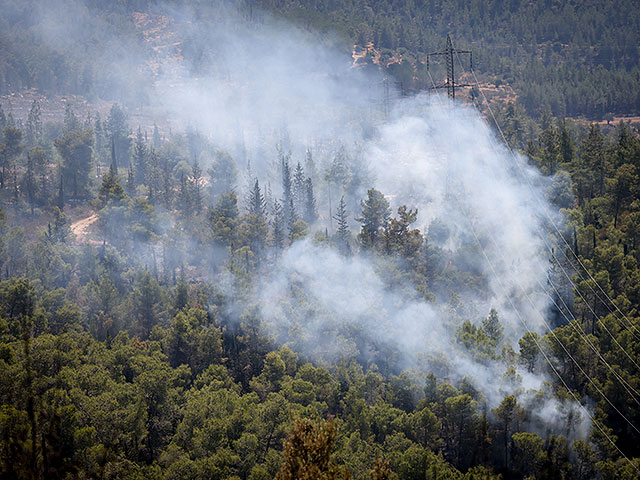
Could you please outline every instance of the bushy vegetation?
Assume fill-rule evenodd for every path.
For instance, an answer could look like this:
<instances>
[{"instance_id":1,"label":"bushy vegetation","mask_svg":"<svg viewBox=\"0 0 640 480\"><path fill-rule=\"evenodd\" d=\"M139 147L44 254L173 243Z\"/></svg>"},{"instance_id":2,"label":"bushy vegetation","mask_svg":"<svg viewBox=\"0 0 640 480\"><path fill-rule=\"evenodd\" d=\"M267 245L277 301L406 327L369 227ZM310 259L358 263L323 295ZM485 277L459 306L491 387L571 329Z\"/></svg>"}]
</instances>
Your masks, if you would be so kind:
<instances>
[{"instance_id":1,"label":"bushy vegetation","mask_svg":"<svg viewBox=\"0 0 640 480\"><path fill-rule=\"evenodd\" d=\"M303 168L280 149L283 199L267 198L257 179L247 186L244 200L233 191L238 180L234 160L190 131L163 140L158 133L130 135L125 113L115 105L107 119L82 123L69 108L64 124L43 129L36 104L25 126L2 114L3 203L0 242L3 280L0 284L0 418L1 430L0 467L7 478L347 478L491 478L496 475L542 478L636 478L636 470L624 457L638 457L638 432L629 426L638 422L635 392L640 381L638 329L640 236L637 196L640 142L622 122L612 135L546 117L526 147L531 163L556 179L548 195L567 214L565 254L551 259L573 269L580 296L569 308L578 318L570 324L560 321L552 335L524 334L518 352L502 347L501 313L493 311L479 323L453 296L449 304L459 347L485 362L499 361L540 372L559 370L565 383L555 380L539 398L592 398L595 424L586 442L537 430L533 405L523 405L517 395L509 395L493 410L469 379L458 382L393 367L393 351L375 351L364 360L357 352L337 362L313 363L295 349L304 342L304 330L291 333L289 346L279 346L261 326L263 320L250 295L260 272L268 271L282 252L306 237L348 255L372 255L390 279L406 278L419 296L433 302L442 290L463 291L483 284L479 273L448 268L446 256L429 238L439 233L435 223L428 234L412 227L417 213L404 205L393 214L385 197L372 187L361 201L356 223L350 218L344 197L335 211L335 232L311 232L317 213L315 186L336 180L331 172L348 171L349 160L342 150L315 179L305 174L321 167L308 158ZM89 243L75 243L64 211L77 204L89 206L99 217ZM527 144L511 110L501 116L515 144ZM38 218L49 224L37 232L25 231L21 223ZM233 298L226 284L210 281L226 271L233 279ZM205 154L214 160L212 169L202 172L197 161ZM504 381L518 384L514 368L506 371ZM584 342L585 333L597 355ZM54 157L61 168L49 167Z\"/></svg>"}]
</instances>

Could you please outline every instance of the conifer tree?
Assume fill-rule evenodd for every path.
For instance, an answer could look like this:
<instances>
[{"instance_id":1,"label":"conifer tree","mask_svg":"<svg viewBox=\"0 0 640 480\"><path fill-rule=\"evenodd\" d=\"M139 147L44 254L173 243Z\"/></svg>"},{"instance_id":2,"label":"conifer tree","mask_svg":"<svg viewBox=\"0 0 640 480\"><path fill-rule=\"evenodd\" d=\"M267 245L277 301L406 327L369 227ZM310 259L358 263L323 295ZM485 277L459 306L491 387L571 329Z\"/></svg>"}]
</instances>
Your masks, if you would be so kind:
<instances>
[{"instance_id":1,"label":"conifer tree","mask_svg":"<svg viewBox=\"0 0 640 480\"><path fill-rule=\"evenodd\" d=\"M115 140L113 136L111 138L111 166L117 175L118 171L118 166L116 150L115 145Z\"/></svg>"},{"instance_id":2,"label":"conifer tree","mask_svg":"<svg viewBox=\"0 0 640 480\"><path fill-rule=\"evenodd\" d=\"M312 179L310 177L305 180L305 189L304 208L303 210L304 214L303 218L305 222L311 225L317 220L317 210L315 196L314 196Z\"/></svg>"},{"instance_id":3,"label":"conifer tree","mask_svg":"<svg viewBox=\"0 0 640 480\"><path fill-rule=\"evenodd\" d=\"M344 199L342 195L334 218L337 222L338 226L335 235L336 242L340 251L344 254L350 253L350 249L349 240L351 236L348 225L348 216L346 210L346 205Z\"/></svg>"},{"instance_id":4,"label":"conifer tree","mask_svg":"<svg viewBox=\"0 0 640 480\"><path fill-rule=\"evenodd\" d=\"M362 217L355 219L362 223L361 231L358 235L358 239L364 248L371 248L376 246L381 235L381 230L385 225L390 214L389 204L382 193L372 188L367 193L367 199L361 202L362 210Z\"/></svg>"},{"instance_id":5,"label":"conifer tree","mask_svg":"<svg viewBox=\"0 0 640 480\"><path fill-rule=\"evenodd\" d=\"M63 124L64 132L66 133L75 130L80 129L80 123L74 112L70 102L65 103L65 110Z\"/></svg>"},{"instance_id":6,"label":"conifer tree","mask_svg":"<svg viewBox=\"0 0 640 480\"><path fill-rule=\"evenodd\" d=\"M582 150L583 160L587 169L595 172L595 183L590 190L590 197L597 193L602 196L604 189L604 182L607 170L607 165L605 151L605 144L604 139L597 124L591 124L589 128L589 132L582 145Z\"/></svg>"},{"instance_id":7,"label":"conifer tree","mask_svg":"<svg viewBox=\"0 0 640 480\"><path fill-rule=\"evenodd\" d=\"M293 201L292 196L292 188L291 175L288 161L285 159L283 159L282 164L282 184L283 196L282 200L284 213L286 222L289 223L291 217Z\"/></svg>"},{"instance_id":8,"label":"conifer tree","mask_svg":"<svg viewBox=\"0 0 640 480\"><path fill-rule=\"evenodd\" d=\"M560 127L558 135L560 161L565 165L570 163L573 159L575 151L575 147L572 140L567 128L566 120L562 120L560 123Z\"/></svg>"},{"instance_id":9,"label":"conifer tree","mask_svg":"<svg viewBox=\"0 0 640 480\"><path fill-rule=\"evenodd\" d=\"M262 193L260 188L258 179L255 180L253 187L249 194L247 202L247 208L250 214L253 214L263 218L265 214L266 208L264 197Z\"/></svg>"},{"instance_id":10,"label":"conifer tree","mask_svg":"<svg viewBox=\"0 0 640 480\"><path fill-rule=\"evenodd\" d=\"M177 207L180 212L186 217L190 216L192 207L192 201L187 181L185 177L184 173L181 173L178 195L177 200Z\"/></svg>"},{"instance_id":11,"label":"conifer tree","mask_svg":"<svg viewBox=\"0 0 640 480\"><path fill-rule=\"evenodd\" d=\"M35 177L34 159L29 152L27 155L27 168L24 181L26 193L32 216L34 215L34 208L35 204L37 183Z\"/></svg>"},{"instance_id":12,"label":"conifer tree","mask_svg":"<svg viewBox=\"0 0 640 480\"><path fill-rule=\"evenodd\" d=\"M43 133L43 129L41 117L41 110L38 101L34 99L30 110L28 115L27 122L27 134L26 136L28 145L32 146L36 144L41 138Z\"/></svg>"},{"instance_id":13,"label":"conifer tree","mask_svg":"<svg viewBox=\"0 0 640 480\"><path fill-rule=\"evenodd\" d=\"M57 198L57 206L62 212L64 208L65 199L64 194L64 185L62 173L60 170L59 175L59 186Z\"/></svg>"},{"instance_id":14,"label":"conifer tree","mask_svg":"<svg viewBox=\"0 0 640 480\"><path fill-rule=\"evenodd\" d=\"M103 207L111 201L118 202L124 199L126 195L120 183L120 180L115 171L112 165L106 175L104 175L98 196Z\"/></svg>"},{"instance_id":15,"label":"conifer tree","mask_svg":"<svg viewBox=\"0 0 640 480\"><path fill-rule=\"evenodd\" d=\"M160 137L158 128L156 124L154 124L153 135L153 147L154 149L158 149L160 145Z\"/></svg>"},{"instance_id":16,"label":"conifer tree","mask_svg":"<svg viewBox=\"0 0 640 480\"><path fill-rule=\"evenodd\" d=\"M167 158L165 158L161 169L157 161L156 163L158 166L157 170L160 174L159 179L161 179L162 184L163 200L166 209L170 209L173 201L173 184L172 177Z\"/></svg>"},{"instance_id":17,"label":"conifer tree","mask_svg":"<svg viewBox=\"0 0 640 480\"><path fill-rule=\"evenodd\" d=\"M133 162L135 170L135 184L136 186L144 182L147 175L146 173L148 161L148 150L140 127L138 127L134 148L133 157Z\"/></svg>"},{"instance_id":18,"label":"conifer tree","mask_svg":"<svg viewBox=\"0 0 640 480\"><path fill-rule=\"evenodd\" d=\"M333 421L314 422L308 419L297 419L283 445L283 462L280 470L276 476L276 480L346 480L351 478L348 470L338 467L331 455L335 442L337 430Z\"/></svg>"},{"instance_id":19,"label":"conifer tree","mask_svg":"<svg viewBox=\"0 0 640 480\"><path fill-rule=\"evenodd\" d=\"M199 166L198 162L196 160L192 169L192 175L190 179L192 202L194 208L197 214L201 213L203 207L202 190L202 185L203 181L202 176L202 171Z\"/></svg>"},{"instance_id":20,"label":"conifer tree","mask_svg":"<svg viewBox=\"0 0 640 480\"><path fill-rule=\"evenodd\" d=\"M126 189L128 195L132 197L135 193L136 187L135 175L133 169L133 165L131 164L130 163L127 174Z\"/></svg>"},{"instance_id":21,"label":"conifer tree","mask_svg":"<svg viewBox=\"0 0 640 480\"><path fill-rule=\"evenodd\" d=\"M306 194L306 181L303 169L299 161L295 169L293 177L293 193L294 205L297 211L301 212L305 212Z\"/></svg>"},{"instance_id":22,"label":"conifer tree","mask_svg":"<svg viewBox=\"0 0 640 480\"><path fill-rule=\"evenodd\" d=\"M96 115L93 128L94 134L95 146L95 150L96 154L101 161L104 157L102 152L105 145L104 140L104 133L103 124L99 111Z\"/></svg>"},{"instance_id":23,"label":"conifer tree","mask_svg":"<svg viewBox=\"0 0 640 480\"><path fill-rule=\"evenodd\" d=\"M293 201L293 198L290 198L289 203L289 215L287 219L287 227L291 239L295 231L295 224L298 220L295 208Z\"/></svg>"},{"instance_id":24,"label":"conifer tree","mask_svg":"<svg viewBox=\"0 0 640 480\"><path fill-rule=\"evenodd\" d=\"M280 203L276 198L273 205L273 238L274 246L277 250L281 250L284 246L285 232L285 223L284 212Z\"/></svg>"}]
</instances>

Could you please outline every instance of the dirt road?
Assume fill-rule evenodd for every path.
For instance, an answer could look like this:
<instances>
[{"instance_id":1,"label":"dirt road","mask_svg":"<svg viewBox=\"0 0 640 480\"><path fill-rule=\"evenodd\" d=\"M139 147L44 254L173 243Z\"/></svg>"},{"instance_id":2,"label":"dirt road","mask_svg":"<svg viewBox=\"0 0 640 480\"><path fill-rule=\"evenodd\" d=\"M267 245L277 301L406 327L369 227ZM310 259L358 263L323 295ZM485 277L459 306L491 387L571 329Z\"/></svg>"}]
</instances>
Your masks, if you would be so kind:
<instances>
[{"instance_id":1,"label":"dirt road","mask_svg":"<svg viewBox=\"0 0 640 480\"><path fill-rule=\"evenodd\" d=\"M75 237L78 242L86 242L89 233L89 229L93 223L95 223L99 218L97 212L87 217L79 220L71 224L71 230Z\"/></svg>"}]
</instances>

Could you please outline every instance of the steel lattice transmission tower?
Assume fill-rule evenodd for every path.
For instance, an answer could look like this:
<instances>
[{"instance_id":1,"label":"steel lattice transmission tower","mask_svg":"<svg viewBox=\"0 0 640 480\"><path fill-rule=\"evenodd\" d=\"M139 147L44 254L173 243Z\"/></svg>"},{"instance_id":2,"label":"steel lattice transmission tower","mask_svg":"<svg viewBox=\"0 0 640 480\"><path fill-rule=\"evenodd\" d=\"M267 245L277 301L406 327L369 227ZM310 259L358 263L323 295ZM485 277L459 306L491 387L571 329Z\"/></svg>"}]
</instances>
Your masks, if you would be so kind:
<instances>
[{"instance_id":1,"label":"steel lattice transmission tower","mask_svg":"<svg viewBox=\"0 0 640 480\"><path fill-rule=\"evenodd\" d=\"M429 70L430 64L430 58L433 56L444 56L446 61L447 73L447 78L446 82L440 85L434 85L432 89L446 88L447 90L448 97L455 101L455 89L462 87L472 87L472 84L460 84L455 82L454 55L469 55L470 61L470 69L473 69L473 62L472 51L468 50L460 50L454 48L449 34L447 35L446 46L444 50L427 54L427 70Z\"/></svg>"}]
</instances>

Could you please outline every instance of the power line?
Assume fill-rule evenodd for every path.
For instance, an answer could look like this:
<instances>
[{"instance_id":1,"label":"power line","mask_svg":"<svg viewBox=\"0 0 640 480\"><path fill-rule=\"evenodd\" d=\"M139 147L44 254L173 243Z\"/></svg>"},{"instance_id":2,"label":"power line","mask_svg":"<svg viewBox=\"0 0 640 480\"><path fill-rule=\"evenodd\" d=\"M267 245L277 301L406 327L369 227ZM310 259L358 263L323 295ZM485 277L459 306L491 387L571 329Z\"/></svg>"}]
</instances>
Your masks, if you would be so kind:
<instances>
[{"instance_id":1,"label":"power line","mask_svg":"<svg viewBox=\"0 0 640 480\"><path fill-rule=\"evenodd\" d=\"M551 368L569 393L584 411L593 423L621 455L631 464L634 469L640 473L640 470L629 460L588 411L581 403L575 394L568 386L565 381L552 363L544 350L534 336L534 341L539 350L545 358ZM602 396L613 408L636 432L640 432L623 413L618 410L617 408L600 389L594 381L581 367L558 338L553 330L544 318L542 314L538 312L545 325L554 338L577 367ZM478 245L501 287L505 291L506 291L494 267L478 237L472 222L471 223L465 213L465 218L469 221L472 232ZM507 296L507 299L516 313L516 314L527 331L531 331L521 314L509 296ZM523 287L518 282L518 287L522 290L523 294L536 312L538 311ZM498 246L494 237L490 234L493 243ZM631 394L632 398L637 402L635 396ZM562 310L558 309L564 314L567 321L568 319ZM465 208L461 208L462 212L466 212ZM552 301L554 299L549 295ZM439 95L436 89L436 93ZM539 285L542 286L539 281Z\"/></svg>"},{"instance_id":2,"label":"power line","mask_svg":"<svg viewBox=\"0 0 640 480\"><path fill-rule=\"evenodd\" d=\"M461 54L468 54L470 58L470 65L473 66L473 60L472 51L466 50L460 50L454 49L450 36L451 35L447 35L446 45L444 50L427 54L426 58L427 62L427 71L430 71L430 58L433 56L444 56L445 58L447 71L447 81L439 86L433 85L433 89L447 88L448 97L455 101L455 88L470 87L470 84L458 84L455 80L455 70L453 57L454 53L458 56Z\"/></svg>"},{"instance_id":3,"label":"power line","mask_svg":"<svg viewBox=\"0 0 640 480\"><path fill-rule=\"evenodd\" d=\"M622 322L631 332L638 341L640 338L636 333L636 329L613 301L606 293L580 260L559 230L552 218L546 215L545 216L553 226L558 235L570 251L584 271L588 274L589 278L593 281L601 292L605 295L608 300L624 318L627 322ZM501 136L509 152L514 159L516 164L532 193L536 195L534 190L528 178L524 173L497 120L489 102L484 93L480 88L478 79L473 68L470 72L473 74L476 84L476 88L479 90L487 104L488 109ZM598 317L590 305L582 295L574 282L566 272L550 247L536 225L538 233L553 256L578 295L596 318ZM640 366L619 343L615 337L603 323L604 330L611 336L613 341L624 353L631 362L640 370ZM610 312L615 314L609 307L607 303L602 300L588 282L587 285L592 292ZM577 272L581 279L585 281L578 268ZM563 253L566 259L571 262L565 251ZM462 67L462 61L458 58L460 64Z\"/></svg>"},{"instance_id":4,"label":"power line","mask_svg":"<svg viewBox=\"0 0 640 480\"><path fill-rule=\"evenodd\" d=\"M559 379L569 394L573 397L576 402L603 435L627 462L640 474L640 469L626 456L598 423L595 419L581 403L574 392L570 389L560 374L554 366L546 353L538 341L536 337L533 337L534 342L555 374ZM468 222L475 239L501 288L506 291L494 267L482 245L477 235L472 222ZM506 297L511 305L520 321L527 331L531 331L517 308L509 296Z\"/></svg>"}]
</instances>

